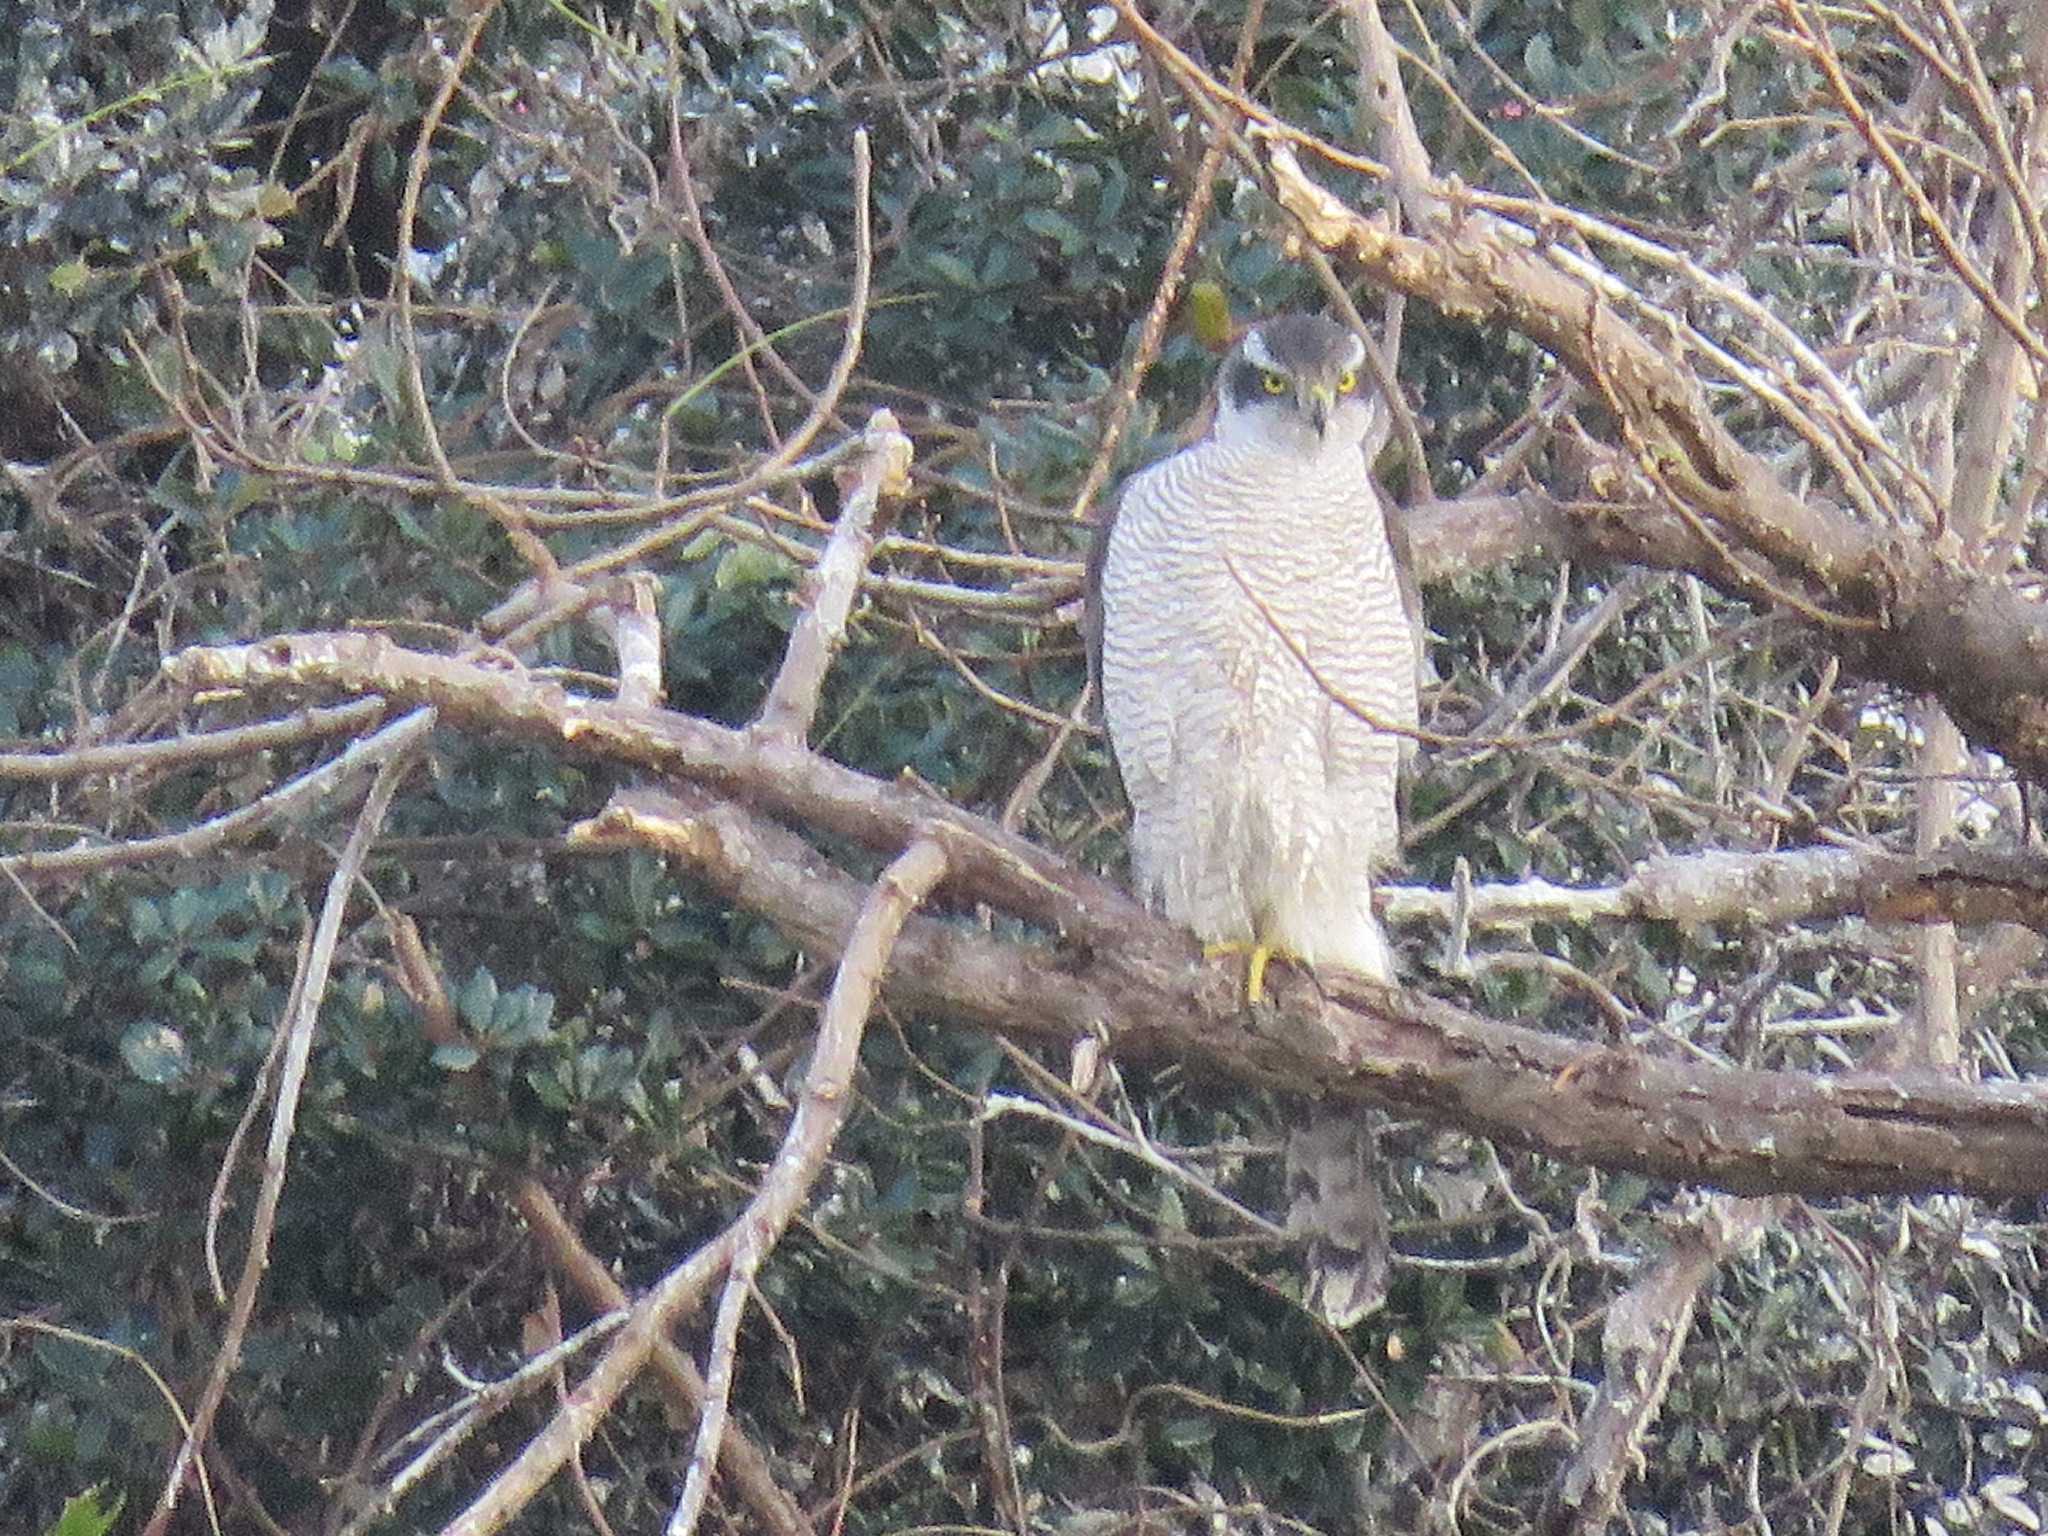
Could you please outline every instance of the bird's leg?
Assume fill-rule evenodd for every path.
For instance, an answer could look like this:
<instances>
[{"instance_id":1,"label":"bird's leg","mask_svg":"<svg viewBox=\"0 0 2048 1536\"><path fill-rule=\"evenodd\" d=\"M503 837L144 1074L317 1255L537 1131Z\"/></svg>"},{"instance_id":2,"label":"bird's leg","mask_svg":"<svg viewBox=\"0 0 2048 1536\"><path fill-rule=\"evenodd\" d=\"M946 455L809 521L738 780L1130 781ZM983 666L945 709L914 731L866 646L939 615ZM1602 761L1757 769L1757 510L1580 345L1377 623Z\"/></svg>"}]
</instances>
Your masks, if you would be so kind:
<instances>
[{"instance_id":1,"label":"bird's leg","mask_svg":"<svg viewBox=\"0 0 2048 1536\"><path fill-rule=\"evenodd\" d=\"M1259 941L1216 941L1204 944L1203 951L1205 959L1215 959L1232 955L1243 954L1248 956L1246 987L1246 1001L1255 1006L1263 1001L1265 973L1271 960L1280 952L1272 945Z\"/></svg>"},{"instance_id":2,"label":"bird's leg","mask_svg":"<svg viewBox=\"0 0 2048 1536\"><path fill-rule=\"evenodd\" d=\"M1253 946L1248 960L1246 989L1248 1004L1257 1005L1263 1000L1263 985L1266 968L1275 952L1270 946L1263 944Z\"/></svg>"}]
</instances>

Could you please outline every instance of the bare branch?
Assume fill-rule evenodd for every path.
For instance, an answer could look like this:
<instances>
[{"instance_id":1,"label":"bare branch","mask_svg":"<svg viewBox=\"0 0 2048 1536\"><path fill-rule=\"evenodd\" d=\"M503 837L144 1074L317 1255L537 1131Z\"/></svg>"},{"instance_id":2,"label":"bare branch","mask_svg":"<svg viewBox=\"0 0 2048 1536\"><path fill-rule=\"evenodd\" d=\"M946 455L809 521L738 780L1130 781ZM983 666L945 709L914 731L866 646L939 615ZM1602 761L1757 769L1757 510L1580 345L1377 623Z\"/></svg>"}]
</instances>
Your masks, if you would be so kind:
<instances>
[{"instance_id":1,"label":"bare branch","mask_svg":"<svg viewBox=\"0 0 2048 1536\"><path fill-rule=\"evenodd\" d=\"M401 754L411 737L404 720L353 743L338 756L241 808L175 833L105 845L25 853L0 858L0 870L25 882L173 859L198 857L238 842L269 826L303 817L323 799L338 792L353 779Z\"/></svg>"},{"instance_id":2,"label":"bare branch","mask_svg":"<svg viewBox=\"0 0 2048 1536\"><path fill-rule=\"evenodd\" d=\"M1905 164L1887 134L1878 128L1848 78L1825 25L1815 26L1802 9L1801 0L1778 0L1778 7L1789 28L1826 77L1839 105L1913 208L1917 218L1935 242L1950 268L2013 340L2039 365L2048 364L2048 345L2031 332L2024 317L2003 300L1982 268L1973 260L1934 203L1924 184Z\"/></svg>"},{"instance_id":3,"label":"bare branch","mask_svg":"<svg viewBox=\"0 0 2048 1536\"><path fill-rule=\"evenodd\" d=\"M448 58L439 85L422 115L401 194L396 231L397 258L391 279L408 402L441 488L454 491L458 480L441 438L425 382L414 311L412 253L420 203L429 177L433 139L460 87L461 80L498 5L498 0L483 0L462 18L466 25ZM556 564L544 541L531 532L521 511L515 503L487 493L471 497L496 520L521 558L537 573L552 574Z\"/></svg>"},{"instance_id":4,"label":"bare branch","mask_svg":"<svg viewBox=\"0 0 2048 1536\"><path fill-rule=\"evenodd\" d=\"M550 1265L601 1319L623 1320L633 1298L592 1251L539 1177L521 1172L508 1178L507 1195ZM766 1456L744 1430L734 1425L726 1434L719 1463L754 1519L773 1536L813 1536L812 1523L790 1496L777 1484ZM463 1028L439 971L411 919L395 911L387 915L403 986L421 1015L423 1032L436 1046L464 1043ZM682 1420L703 1411L706 1383L694 1360L669 1337L656 1338L649 1358L655 1380ZM401 1493L454 1448L452 1436L444 1436L388 1484L380 1497L367 1501L366 1519L392 1511ZM505 1382L468 1404L456 1425L466 1437L515 1396ZM470 1076L458 1078L464 1107L488 1114ZM569 1355L552 1349L547 1353L565 1361ZM588 1339L593 1329L585 1328L578 1337Z\"/></svg>"},{"instance_id":5,"label":"bare branch","mask_svg":"<svg viewBox=\"0 0 2048 1536\"><path fill-rule=\"evenodd\" d=\"M1076 522L1088 517L1111 474L1117 451L1134 410L1147 373L1155 362L1184 283L1187 264L1206 225L1227 146L1220 137L1211 140L1192 176L1158 282L1129 361L1114 391L1097 449L1075 492L1069 514ZM1234 88L1243 89L1263 22L1264 0L1254 0L1245 7L1230 76ZM1094 521L1107 522L1108 512L1095 512Z\"/></svg>"},{"instance_id":6,"label":"bare branch","mask_svg":"<svg viewBox=\"0 0 2048 1536\"><path fill-rule=\"evenodd\" d=\"M2048 863L2036 855L1964 849L1918 858L1875 850L1816 847L1769 853L1710 851L1645 859L1617 886L1563 887L1541 879L1472 887L1467 901L1450 891L1395 885L1377 887L1375 901L1389 921L1431 920L1449 923L1462 908L1472 923L1488 926L1523 926L1536 921L1584 922L1619 918L1686 923L1739 921L1765 925L1857 914L1877 922L2017 923L2048 933Z\"/></svg>"},{"instance_id":7,"label":"bare branch","mask_svg":"<svg viewBox=\"0 0 2048 1536\"><path fill-rule=\"evenodd\" d=\"M203 1448L241 1352L255 1308L284 1187L287 1160L311 1052L313 1034L349 898L394 797L412 763L412 753L434 727L434 711L421 708L379 733L384 740L384 759L330 879L305 963L278 1027L285 1043L264 1167L251 1220L249 1248L208 1382L143 1535L164 1536L190 1469Z\"/></svg>"},{"instance_id":8,"label":"bare branch","mask_svg":"<svg viewBox=\"0 0 2048 1536\"><path fill-rule=\"evenodd\" d=\"M594 609L594 623L611 639L618 663L618 702L629 707L660 708L664 698L662 675L662 632L655 604L659 585L650 572L635 572L620 584L624 587Z\"/></svg>"},{"instance_id":9,"label":"bare branch","mask_svg":"<svg viewBox=\"0 0 2048 1536\"><path fill-rule=\"evenodd\" d=\"M1389 179L1411 227L1421 227L1435 221L1441 206L1434 193L1432 167L1400 79L1397 51L1381 16L1377 0L1343 0L1344 20L1357 57L1361 95L1376 119L1376 143L1389 168Z\"/></svg>"},{"instance_id":10,"label":"bare branch","mask_svg":"<svg viewBox=\"0 0 2048 1536\"><path fill-rule=\"evenodd\" d=\"M590 1251L539 1178L527 1174L513 1181L510 1198L548 1256L550 1262L598 1313L624 1312L632 1300L603 1261ZM730 1425L720 1450L720 1468L731 1480L753 1517L775 1536L812 1536L813 1525L792 1498L776 1483L765 1455L740 1426ZM657 1339L650 1359L658 1385L684 1415L702 1413L706 1399L706 1383L694 1360L669 1338Z\"/></svg>"},{"instance_id":11,"label":"bare branch","mask_svg":"<svg viewBox=\"0 0 2048 1536\"><path fill-rule=\"evenodd\" d=\"M877 514L884 500L900 497L908 490L912 446L888 409L876 410L863 436L863 450L831 537L813 570L807 574L799 601L802 610L788 642L783 662L769 689L754 729L766 739L799 746L808 734L832 660L845 641L847 626L875 540Z\"/></svg>"},{"instance_id":12,"label":"bare branch","mask_svg":"<svg viewBox=\"0 0 2048 1536\"><path fill-rule=\"evenodd\" d=\"M353 735L375 724L385 710L381 700L363 699L339 706L308 709L290 717L262 721L251 725L160 740L91 747L73 747L45 753L0 753L0 781L55 782L94 775L157 770L245 758L257 753L329 736Z\"/></svg>"},{"instance_id":13,"label":"bare branch","mask_svg":"<svg viewBox=\"0 0 2048 1536\"><path fill-rule=\"evenodd\" d=\"M1721 1196L1712 1200L1676 1233L1666 1253L1609 1307L1602 1335L1603 1378L1595 1399L1579 1426L1577 1453L1556 1474L1546 1507L1533 1528L1552 1536L1606 1531L1612 1522L1624 1483L1642 1460L1644 1441L1664 1402L1690 1330L1698 1295L1722 1263L1752 1247L1779 1220L1781 1202Z\"/></svg>"},{"instance_id":14,"label":"bare branch","mask_svg":"<svg viewBox=\"0 0 2048 1536\"><path fill-rule=\"evenodd\" d=\"M2039 1191L2048 1168L2048 1107L2022 1085L1931 1084L1874 1074L1825 1080L1784 1073L1688 1068L1488 1020L1428 998L1340 983L1326 1023L1314 988L1285 981L1279 1015L1246 1017L1240 995L1220 969L1199 967L1194 942L1117 891L978 817L915 790L876 781L802 751L688 717L572 698L556 685L355 635L307 635L181 653L164 664L171 679L190 685L361 691L437 706L444 719L493 733L555 742L581 755L672 775L820 830L883 849L924 833L945 843L951 889L1036 923L1061 936L1054 948L1005 944L919 918L906 927L888 985L904 999L1016 1037L1070 1041L1076 1024L1100 1020L1113 1047L1131 1056L1193 1059L1238 1080L1379 1105L1540 1149L1562 1159L1752 1192ZM859 907L858 886L796 838L731 803L703 808L670 851L686 857L730 900L770 918L807 949L837 954ZM665 1291L702 1283L676 1272Z\"/></svg>"},{"instance_id":15,"label":"bare branch","mask_svg":"<svg viewBox=\"0 0 2048 1536\"><path fill-rule=\"evenodd\" d=\"M714 1277L729 1270L750 1245L764 1255L804 1200L851 1100L848 1088L861 1028L892 937L924 891L944 873L944 855L922 836L901 856L901 883L885 875L862 908L873 915L838 933L834 951L844 951L857 935L872 975L863 975L859 963L847 972L845 1011L835 1027L823 1021L806 1086L779 1153L754 1199L735 1222L669 1273L637 1303L617 1338L550 1423L444 1531L442 1536L490 1536L521 1511L588 1438L678 1319L695 1306ZM584 840L633 845L650 841L670 850L690 833L675 813L680 802L646 798L614 805L580 830ZM714 1405L722 1389L714 1381L706 1385Z\"/></svg>"},{"instance_id":16,"label":"bare branch","mask_svg":"<svg viewBox=\"0 0 2048 1536\"><path fill-rule=\"evenodd\" d=\"M823 1170L834 1138L851 1104L852 1079L865 1026L903 924L945 875L947 859L941 844L921 835L884 871L864 903L844 946L835 982L825 1005L798 1109L760 1194L739 1221L741 1233L728 1273L715 1327L706 1379L706 1400L683 1492L667 1527L668 1536L694 1536L724 1437L741 1320L757 1272ZM641 809L608 810L598 821L599 836L618 835L611 829L623 817L634 841L649 837ZM657 829L651 840L665 840Z\"/></svg>"}]
</instances>

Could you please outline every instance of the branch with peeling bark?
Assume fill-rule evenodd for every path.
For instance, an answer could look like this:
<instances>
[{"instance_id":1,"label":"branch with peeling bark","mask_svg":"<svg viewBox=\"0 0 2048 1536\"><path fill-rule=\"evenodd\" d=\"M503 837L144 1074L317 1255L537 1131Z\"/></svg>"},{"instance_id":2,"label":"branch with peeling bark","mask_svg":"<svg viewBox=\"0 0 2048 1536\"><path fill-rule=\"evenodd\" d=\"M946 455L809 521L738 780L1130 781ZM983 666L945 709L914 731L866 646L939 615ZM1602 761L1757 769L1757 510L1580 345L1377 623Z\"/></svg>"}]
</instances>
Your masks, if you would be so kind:
<instances>
[{"instance_id":1,"label":"branch with peeling bark","mask_svg":"<svg viewBox=\"0 0 2048 1536\"><path fill-rule=\"evenodd\" d=\"M1810 848L1775 853L1709 852L1646 859L1616 886L1568 887L1540 879L1473 887L1469 893L1389 885L1375 891L1376 905L1393 922L1427 919L1490 926L1519 926L1538 921L1582 922L1622 918L1683 923L1738 921L1769 924L1856 914L1878 922L2016 923L2048 933L2048 862L2033 854L1958 849L1921 859L1864 849Z\"/></svg>"},{"instance_id":2,"label":"branch with peeling bark","mask_svg":"<svg viewBox=\"0 0 2048 1536\"><path fill-rule=\"evenodd\" d=\"M1637 1466L1641 1446L1662 1407L1692 1327L1696 1296L1725 1262L1754 1246L1782 1214L1782 1201L1716 1196L1693 1221L1675 1232L1670 1248L1610 1308L1602 1330L1602 1381L1578 1428L1578 1450L1561 1468L1533 1528L1550 1536L1606 1530L1616 1513L1623 1485Z\"/></svg>"},{"instance_id":3,"label":"branch with peeling bark","mask_svg":"<svg viewBox=\"0 0 2048 1536\"><path fill-rule=\"evenodd\" d=\"M434 703L444 720L495 735L551 742L583 758L644 769L698 787L674 850L734 903L772 918L807 949L836 954L857 907L859 885L768 815L888 851L923 830L948 849L950 895L996 907L1048 931L1044 945L1009 945L930 918L908 926L886 987L893 997L1020 1038L1065 1041L1100 1022L1119 1052L1197 1061L1238 1080L1386 1106L1581 1162L1747 1191L1833 1193L1952 1189L2007 1194L2039 1191L2048 1161L2048 1104L2021 1087L1684 1068L1478 1017L1444 1003L1375 988L1344 987L1324 1006L1306 981L1283 983L1278 1014L1246 1016L1228 977L1198 965L1195 943L1111 886L984 820L916 789L868 778L795 746L689 717L573 697L555 683L402 649L371 635L310 635L180 653L165 669L184 686L380 694L399 703ZM1344 1013L1340 1030L1319 1017L1321 1005Z\"/></svg>"},{"instance_id":4,"label":"branch with peeling bark","mask_svg":"<svg viewBox=\"0 0 2048 1536\"><path fill-rule=\"evenodd\" d=\"M815 568L806 575L800 600L801 614L786 646L784 659L762 705L755 728L765 738L788 744L801 744L808 734L831 662L842 645L879 528L876 520L884 502L907 492L913 447L887 409L875 411L862 438L863 451L851 476L839 520Z\"/></svg>"},{"instance_id":5,"label":"branch with peeling bark","mask_svg":"<svg viewBox=\"0 0 2048 1536\"><path fill-rule=\"evenodd\" d=\"M1940 696L1981 745L1998 750L2030 777L2048 773L2048 606L1949 557L1938 543L1861 523L1844 512L1791 494L1768 466L1738 444L1708 408L1697 382L1681 365L1626 323L1596 285L1565 269L1535 239L1497 219L1475 214L1427 236L1398 236L1344 204L1311 178L1291 143L1267 139L1262 149L1275 194L1313 239L1378 281L1475 322L1509 326L1536 341L1597 388L1614 411L1637 462L1687 522L1696 554L1686 563L1731 590L1789 606L1830 629L1830 641L1865 674Z\"/></svg>"},{"instance_id":6,"label":"branch with peeling bark","mask_svg":"<svg viewBox=\"0 0 2048 1536\"><path fill-rule=\"evenodd\" d=\"M1204 109L1247 124L1249 156L1305 238L1385 289L1424 300L1456 318L1519 332L1552 354L1610 408L1628 463L1595 489L1628 502L1661 501L1680 524L1678 559L1660 530L1665 562L1691 567L1728 590L1788 608L1826 629L1828 641L1862 674L1937 695L1978 745L1997 751L2029 778L2048 774L2048 606L1964 562L1922 528L1872 520L1789 490L1770 465L1740 444L1710 409L1699 380L1682 359L1629 321L1623 305L1632 291L1590 258L1489 208L1495 201L1442 181L1402 201L1430 216L1405 235L1337 198L1304 166L1304 155L1385 180L1390 171L1287 126L1203 69L1150 25L1129 0L1114 5L1137 41ZM1629 532L1606 527L1593 536L1628 558ZM1855 458L1834 454L1853 474Z\"/></svg>"}]
</instances>

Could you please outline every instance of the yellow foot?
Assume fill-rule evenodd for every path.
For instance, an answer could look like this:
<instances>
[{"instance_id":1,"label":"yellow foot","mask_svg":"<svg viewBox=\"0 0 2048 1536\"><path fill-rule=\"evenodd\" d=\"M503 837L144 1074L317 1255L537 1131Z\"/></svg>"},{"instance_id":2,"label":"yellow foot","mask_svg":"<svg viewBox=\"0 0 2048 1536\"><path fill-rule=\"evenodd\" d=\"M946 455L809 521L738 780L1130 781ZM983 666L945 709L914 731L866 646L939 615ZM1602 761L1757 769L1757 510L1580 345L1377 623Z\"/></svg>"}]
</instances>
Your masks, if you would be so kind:
<instances>
[{"instance_id":1,"label":"yellow foot","mask_svg":"<svg viewBox=\"0 0 2048 1536\"><path fill-rule=\"evenodd\" d=\"M1246 1001L1254 1006L1263 1000L1263 985L1265 973L1271 959L1278 953L1272 946L1248 941L1216 941L1204 945L1203 951L1205 958L1214 959L1243 953L1248 956L1246 987Z\"/></svg>"}]
</instances>

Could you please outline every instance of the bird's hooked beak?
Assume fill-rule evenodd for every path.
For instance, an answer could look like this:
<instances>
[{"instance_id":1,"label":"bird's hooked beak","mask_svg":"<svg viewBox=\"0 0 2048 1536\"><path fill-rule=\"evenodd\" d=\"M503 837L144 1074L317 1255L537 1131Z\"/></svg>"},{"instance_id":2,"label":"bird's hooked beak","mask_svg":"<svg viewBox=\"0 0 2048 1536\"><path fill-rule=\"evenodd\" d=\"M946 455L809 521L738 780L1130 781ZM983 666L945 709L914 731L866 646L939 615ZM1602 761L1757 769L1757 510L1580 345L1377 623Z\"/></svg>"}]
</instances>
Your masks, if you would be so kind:
<instances>
[{"instance_id":1,"label":"bird's hooked beak","mask_svg":"<svg viewBox=\"0 0 2048 1536\"><path fill-rule=\"evenodd\" d=\"M1298 396L1299 405L1307 415L1319 439L1325 437L1336 406L1336 392L1332 384L1304 384Z\"/></svg>"}]
</instances>

